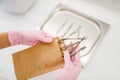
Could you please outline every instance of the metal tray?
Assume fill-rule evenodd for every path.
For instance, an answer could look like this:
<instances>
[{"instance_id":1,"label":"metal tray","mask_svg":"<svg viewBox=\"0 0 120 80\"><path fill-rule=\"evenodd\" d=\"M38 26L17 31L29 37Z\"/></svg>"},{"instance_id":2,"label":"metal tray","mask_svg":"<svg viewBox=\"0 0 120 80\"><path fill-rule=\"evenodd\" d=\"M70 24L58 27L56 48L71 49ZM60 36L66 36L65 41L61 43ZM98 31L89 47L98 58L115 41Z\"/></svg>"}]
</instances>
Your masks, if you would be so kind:
<instances>
[{"instance_id":1,"label":"metal tray","mask_svg":"<svg viewBox=\"0 0 120 80\"><path fill-rule=\"evenodd\" d=\"M91 57L91 56L97 45L103 37L109 26L105 23L101 21L87 15L81 13L75 10L63 5L59 4L52 12L50 15L41 27L40 29L44 30L45 31L53 36L60 36L65 34L65 36L63 37L69 38L67 37L74 38L86 36L87 38L88 39L83 42L82 42L80 46L83 47L81 46L86 46L86 49L82 51L81 52L81 59L83 66L87 63L88 63Z\"/></svg>"}]
</instances>

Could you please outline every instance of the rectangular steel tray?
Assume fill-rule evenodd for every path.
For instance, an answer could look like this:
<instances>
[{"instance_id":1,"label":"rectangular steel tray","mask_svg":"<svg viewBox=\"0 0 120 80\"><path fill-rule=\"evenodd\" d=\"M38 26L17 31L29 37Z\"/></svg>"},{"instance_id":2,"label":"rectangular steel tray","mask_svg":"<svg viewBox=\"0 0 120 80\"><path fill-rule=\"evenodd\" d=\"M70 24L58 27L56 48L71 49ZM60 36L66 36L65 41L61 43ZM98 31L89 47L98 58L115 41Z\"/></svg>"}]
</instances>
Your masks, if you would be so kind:
<instances>
[{"instance_id":1,"label":"rectangular steel tray","mask_svg":"<svg viewBox=\"0 0 120 80\"><path fill-rule=\"evenodd\" d=\"M82 65L85 66L90 60L92 56L90 56L94 53L93 52L96 48L96 47L103 37L107 31L109 27L109 25L101 21L90 16L89 16L77 11L76 10L61 4L59 4L52 12L41 27L40 29L44 30L45 31L53 36L60 36L65 34L66 33L65 37L76 38L79 36L80 37L86 36L87 38L87 40L83 42L82 42L80 46L83 47L81 46L86 46L87 48L85 50L81 51L81 57ZM69 26L73 25L72 26L72 27Z\"/></svg>"}]
</instances>

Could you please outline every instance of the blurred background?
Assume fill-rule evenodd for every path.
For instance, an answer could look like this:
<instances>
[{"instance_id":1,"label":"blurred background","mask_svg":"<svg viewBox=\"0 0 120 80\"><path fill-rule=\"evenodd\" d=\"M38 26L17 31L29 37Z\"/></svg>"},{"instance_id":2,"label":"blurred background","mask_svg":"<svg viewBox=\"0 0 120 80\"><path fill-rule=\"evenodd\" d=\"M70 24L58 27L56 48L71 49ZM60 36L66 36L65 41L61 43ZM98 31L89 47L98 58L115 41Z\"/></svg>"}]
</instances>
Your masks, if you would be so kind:
<instances>
[{"instance_id":1,"label":"blurred background","mask_svg":"<svg viewBox=\"0 0 120 80\"><path fill-rule=\"evenodd\" d=\"M120 22L120 0L58 0L36 0L34 3L34 1L30 3L22 8L20 6L18 7L13 11L12 12L13 9L12 8L8 10L7 8L8 6L3 8L3 7L4 6L0 5L0 32L4 32L10 30L24 30L40 28L55 6L59 4L60 3L69 6L78 11L96 18L110 25L110 27L107 33L103 39L95 52L95 53L92 59L89 64L83 70L81 74L78 79L79 80L120 80L120 36L119 38L120 30L120 26L119 28ZM0 50L0 76L3 76L4 79L1 80L16 80L16 79L13 66L12 58L12 54L25 48L29 46L14 46L16 47L12 47ZM55 78L59 72L59 70L42 75L28 80L55 80ZM0 0L1 4L5 1ZM25 3L24 2L24 0L22 0L21 4ZM19 12L20 8L22 10ZM26 9L23 8L27 7L26 8ZM28 8L29 6L29 10Z\"/></svg>"}]
</instances>

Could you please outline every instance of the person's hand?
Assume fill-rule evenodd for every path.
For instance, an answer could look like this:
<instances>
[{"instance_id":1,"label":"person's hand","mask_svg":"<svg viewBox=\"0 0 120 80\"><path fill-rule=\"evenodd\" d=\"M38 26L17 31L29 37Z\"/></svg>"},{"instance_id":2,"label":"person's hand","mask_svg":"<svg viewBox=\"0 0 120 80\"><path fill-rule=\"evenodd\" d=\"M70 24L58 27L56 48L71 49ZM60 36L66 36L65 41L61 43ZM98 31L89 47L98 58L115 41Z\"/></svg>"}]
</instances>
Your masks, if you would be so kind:
<instances>
[{"instance_id":1,"label":"person's hand","mask_svg":"<svg viewBox=\"0 0 120 80\"><path fill-rule=\"evenodd\" d=\"M12 46L21 44L26 45L32 46L40 43L41 42L49 43L52 42L52 37L48 34L45 32L41 30L31 30L27 31L8 31L8 38L11 45Z\"/></svg>"},{"instance_id":2,"label":"person's hand","mask_svg":"<svg viewBox=\"0 0 120 80\"><path fill-rule=\"evenodd\" d=\"M56 80L77 80L78 77L81 72L81 67L80 54L79 52L75 55L71 57L70 56L69 52L72 50L68 49L69 50L65 51L64 56L65 64L59 75L57 76ZM77 47L76 52L78 49Z\"/></svg>"}]
</instances>

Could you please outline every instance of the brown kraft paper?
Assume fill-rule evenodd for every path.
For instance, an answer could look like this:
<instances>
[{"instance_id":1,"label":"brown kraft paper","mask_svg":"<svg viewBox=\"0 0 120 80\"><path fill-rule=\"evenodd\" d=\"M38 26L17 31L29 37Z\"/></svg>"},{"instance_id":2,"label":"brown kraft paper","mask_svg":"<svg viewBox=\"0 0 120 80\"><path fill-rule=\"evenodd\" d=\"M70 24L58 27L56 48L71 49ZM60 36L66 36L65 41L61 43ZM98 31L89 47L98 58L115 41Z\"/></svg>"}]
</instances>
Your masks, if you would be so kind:
<instances>
[{"instance_id":1,"label":"brown kraft paper","mask_svg":"<svg viewBox=\"0 0 120 80\"><path fill-rule=\"evenodd\" d=\"M15 71L16 76L17 80L26 80L42 74L55 70L59 68L63 67L64 63L60 49L60 44L58 42L59 39L57 38L55 38L52 43L41 43L39 44L24 50L13 54L13 60Z\"/></svg>"}]
</instances>

